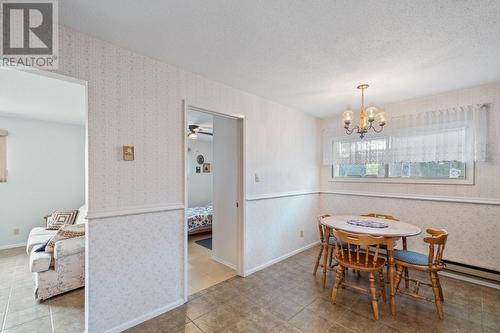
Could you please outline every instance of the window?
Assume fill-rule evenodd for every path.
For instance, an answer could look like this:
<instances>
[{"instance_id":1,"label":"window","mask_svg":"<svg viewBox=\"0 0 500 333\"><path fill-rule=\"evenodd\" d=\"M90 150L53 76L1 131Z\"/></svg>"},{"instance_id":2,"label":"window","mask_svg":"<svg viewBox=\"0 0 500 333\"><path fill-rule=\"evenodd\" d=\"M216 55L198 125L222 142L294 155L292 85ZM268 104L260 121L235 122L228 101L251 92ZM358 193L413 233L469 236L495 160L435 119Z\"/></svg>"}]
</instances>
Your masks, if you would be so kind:
<instances>
[{"instance_id":1,"label":"window","mask_svg":"<svg viewBox=\"0 0 500 333\"><path fill-rule=\"evenodd\" d=\"M423 156L428 152L422 152L422 148L415 148L416 145L424 143L427 151L433 150L432 143L442 139L443 135L451 136L454 142L465 140L465 132L462 127L446 133L428 133L424 135L420 134L417 136L376 138L371 140L360 140L356 139L349 141L345 140L334 144L333 149L341 163L332 165L332 179L337 180L365 180L395 182L427 182L449 180L449 183L457 183L457 180L466 181L466 169L471 169L474 165L455 160L449 160L422 162L404 161L405 158L409 160L415 157L415 150L419 150L418 154ZM404 159L400 162L389 161L391 158ZM367 163L363 161L376 161Z\"/></svg>"},{"instance_id":2,"label":"window","mask_svg":"<svg viewBox=\"0 0 500 333\"><path fill-rule=\"evenodd\" d=\"M438 162L425 162L405 163L401 162L397 163L388 163L388 177L393 178L419 178L442 179L465 179L465 170L466 164L458 161L442 161Z\"/></svg>"},{"instance_id":3,"label":"window","mask_svg":"<svg viewBox=\"0 0 500 333\"><path fill-rule=\"evenodd\" d=\"M333 178L367 178L410 179L455 179L464 180L466 175L466 163L458 161L443 161L439 162L416 162L412 163L404 162L381 164L344 164L333 166Z\"/></svg>"},{"instance_id":4,"label":"window","mask_svg":"<svg viewBox=\"0 0 500 333\"><path fill-rule=\"evenodd\" d=\"M353 177L378 178L382 178L386 177L386 166L383 164L342 164L335 167L334 177Z\"/></svg>"},{"instance_id":5,"label":"window","mask_svg":"<svg viewBox=\"0 0 500 333\"><path fill-rule=\"evenodd\" d=\"M489 161L488 137L488 124L489 104L473 104L437 110L411 113L395 113L388 126L384 127L384 132L377 134L373 133L368 137L362 139L355 135L350 136L342 132L340 127L323 128L323 164L331 167L332 180L338 181L385 182L418 183L474 184L474 164Z\"/></svg>"},{"instance_id":6,"label":"window","mask_svg":"<svg viewBox=\"0 0 500 333\"><path fill-rule=\"evenodd\" d=\"M0 129L0 182L6 182L7 178L6 161L7 156L6 155L6 143L7 131L5 130Z\"/></svg>"}]
</instances>

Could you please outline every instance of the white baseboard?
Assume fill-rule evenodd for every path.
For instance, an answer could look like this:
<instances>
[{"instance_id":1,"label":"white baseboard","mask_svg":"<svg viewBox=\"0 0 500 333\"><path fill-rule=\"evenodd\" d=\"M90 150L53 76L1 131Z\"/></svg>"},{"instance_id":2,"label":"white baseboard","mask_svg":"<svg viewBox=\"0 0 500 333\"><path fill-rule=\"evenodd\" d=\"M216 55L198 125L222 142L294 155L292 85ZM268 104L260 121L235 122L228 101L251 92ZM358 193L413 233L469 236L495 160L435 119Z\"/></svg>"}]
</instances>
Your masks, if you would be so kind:
<instances>
[{"instance_id":1,"label":"white baseboard","mask_svg":"<svg viewBox=\"0 0 500 333\"><path fill-rule=\"evenodd\" d=\"M163 307L157 309L146 314L142 315L122 324L110 329L105 332L107 333L118 333L135 326L155 317L167 312L185 303L183 299L180 299Z\"/></svg>"},{"instance_id":2,"label":"white baseboard","mask_svg":"<svg viewBox=\"0 0 500 333\"><path fill-rule=\"evenodd\" d=\"M301 248L295 250L279 257L271 260L265 263L258 266L245 271L243 277L245 277L270 266L277 263L290 257L320 244L320 240L315 242L307 245Z\"/></svg>"},{"instance_id":3,"label":"white baseboard","mask_svg":"<svg viewBox=\"0 0 500 333\"><path fill-rule=\"evenodd\" d=\"M234 270L237 270L237 266L236 265L224 260L220 258L215 256L216 255L212 255L211 258L211 259L228 267Z\"/></svg>"},{"instance_id":4,"label":"white baseboard","mask_svg":"<svg viewBox=\"0 0 500 333\"><path fill-rule=\"evenodd\" d=\"M21 247L26 247L26 242L23 243L13 244L10 245L0 246L0 250L2 250L14 248Z\"/></svg>"}]
</instances>

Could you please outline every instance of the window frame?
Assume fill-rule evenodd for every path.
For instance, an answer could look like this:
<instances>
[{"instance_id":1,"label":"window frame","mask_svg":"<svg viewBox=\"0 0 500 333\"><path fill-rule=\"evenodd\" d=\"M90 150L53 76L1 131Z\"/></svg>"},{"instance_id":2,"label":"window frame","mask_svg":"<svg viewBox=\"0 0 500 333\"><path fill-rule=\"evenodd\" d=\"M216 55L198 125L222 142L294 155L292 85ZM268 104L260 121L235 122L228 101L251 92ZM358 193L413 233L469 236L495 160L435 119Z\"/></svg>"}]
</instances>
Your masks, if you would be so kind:
<instances>
[{"instance_id":1,"label":"window frame","mask_svg":"<svg viewBox=\"0 0 500 333\"><path fill-rule=\"evenodd\" d=\"M396 178L384 177L344 177L334 176L334 171L335 165L330 165L330 173L329 182L354 183L383 183L406 184L429 184L452 185L475 185L474 171L475 167L475 162L466 162L465 167L465 176L463 179L443 178L412 178L400 177Z\"/></svg>"},{"instance_id":2,"label":"window frame","mask_svg":"<svg viewBox=\"0 0 500 333\"><path fill-rule=\"evenodd\" d=\"M405 184L427 184L450 185L475 185L475 178L474 174L475 170L475 161L465 162L465 177L456 179L454 178L424 178L396 177L389 177L389 163L384 163L385 171L385 177L351 177L335 176L335 169L336 165L331 164L330 169L329 182L354 183L382 183ZM373 138L377 140L381 138Z\"/></svg>"}]
</instances>

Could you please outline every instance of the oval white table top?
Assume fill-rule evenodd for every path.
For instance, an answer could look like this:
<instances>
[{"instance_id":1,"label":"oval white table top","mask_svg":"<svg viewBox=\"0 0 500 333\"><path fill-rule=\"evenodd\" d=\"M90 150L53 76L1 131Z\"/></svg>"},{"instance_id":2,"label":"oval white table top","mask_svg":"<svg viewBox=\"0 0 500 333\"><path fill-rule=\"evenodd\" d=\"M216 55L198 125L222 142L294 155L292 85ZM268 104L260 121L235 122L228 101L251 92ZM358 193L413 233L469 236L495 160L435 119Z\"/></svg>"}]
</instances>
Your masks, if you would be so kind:
<instances>
[{"instance_id":1,"label":"oval white table top","mask_svg":"<svg viewBox=\"0 0 500 333\"><path fill-rule=\"evenodd\" d=\"M331 216L323 219L322 223L334 229L354 233L367 234L375 236L394 237L400 237L404 236L408 237L417 235L421 233L421 229L414 225L399 221L388 220L379 218L358 216ZM351 220L363 220L380 222L389 224L387 228L376 228L359 226L346 223Z\"/></svg>"}]
</instances>

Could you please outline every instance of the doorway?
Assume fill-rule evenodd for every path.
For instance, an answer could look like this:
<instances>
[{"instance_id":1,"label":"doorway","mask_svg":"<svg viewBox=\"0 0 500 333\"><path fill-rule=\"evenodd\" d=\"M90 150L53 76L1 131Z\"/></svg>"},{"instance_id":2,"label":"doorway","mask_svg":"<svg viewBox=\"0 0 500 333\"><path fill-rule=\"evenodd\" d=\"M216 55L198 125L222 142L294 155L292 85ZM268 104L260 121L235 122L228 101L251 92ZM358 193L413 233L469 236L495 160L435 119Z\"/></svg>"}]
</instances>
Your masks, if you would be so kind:
<instances>
[{"instance_id":1,"label":"doorway","mask_svg":"<svg viewBox=\"0 0 500 333\"><path fill-rule=\"evenodd\" d=\"M26 332L37 331L56 331L62 329L68 332L82 332L85 328L85 276L87 243L86 238L86 208L88 189L87 83L67 76L35 69L14 68L2 67L0 71L0 170L0 265L0 284L3 288L0 294L0 308L3 312L3 318L0 322L0 330ZM69 326L66 317L67 311L71 311L73 320Z\"/></svg>"},{"instance_id":2,"label":"doorway","mask_svg":"<svg viewBox=\"0 0 500 333\"><path fill-rule=\"evenodd\" d=\"M224 114L186 104L184 125L185 195L185 298L193 294L242 273L243 265L243 204L243 139L244 117Z\"/></svg>"}]
</instances>

